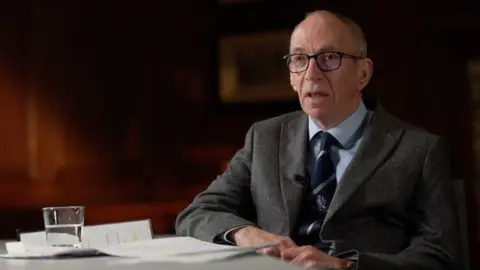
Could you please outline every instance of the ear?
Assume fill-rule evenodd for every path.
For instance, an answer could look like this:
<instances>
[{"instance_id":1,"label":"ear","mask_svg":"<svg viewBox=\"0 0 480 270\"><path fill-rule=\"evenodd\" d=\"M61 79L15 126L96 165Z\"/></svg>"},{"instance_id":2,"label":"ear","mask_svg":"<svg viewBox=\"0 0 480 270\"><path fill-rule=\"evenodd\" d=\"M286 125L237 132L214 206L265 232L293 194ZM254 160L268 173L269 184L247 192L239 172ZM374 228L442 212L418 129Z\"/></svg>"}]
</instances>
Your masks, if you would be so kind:
<instances>
[{"instance_id":1,"label":"ear","mask_svg":"<svg viewBox=\"0 0 480 270\"><path fill-rule=\"evenodd\" d=\"M373 63L371 59L367 58L362 60L361 59L362 63L360 71L359 87L360 91L368 84L373 74Z\"/></svg>"}]
</instances>

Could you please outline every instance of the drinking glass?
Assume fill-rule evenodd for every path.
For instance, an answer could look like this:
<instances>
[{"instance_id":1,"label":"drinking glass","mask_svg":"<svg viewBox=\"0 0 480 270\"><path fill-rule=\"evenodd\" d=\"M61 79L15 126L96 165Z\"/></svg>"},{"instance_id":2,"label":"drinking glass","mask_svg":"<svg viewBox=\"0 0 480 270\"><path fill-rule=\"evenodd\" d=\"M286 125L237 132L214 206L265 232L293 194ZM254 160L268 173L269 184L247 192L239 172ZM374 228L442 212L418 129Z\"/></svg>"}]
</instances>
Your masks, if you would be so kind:
<instances>
[{"instance_id":1,"label":"drinking glass","mask_svg":"<svg viewBox=\"0 0 480 270\"><path fill-rule=\"evenodd\" d=\"M60 206L58 207L47 207L43 208L43 214L47 245L48 244L52 246L73 247L82 247L82 234L84 223L84 218L85 206Z\"/></svg>"}]
</instances>

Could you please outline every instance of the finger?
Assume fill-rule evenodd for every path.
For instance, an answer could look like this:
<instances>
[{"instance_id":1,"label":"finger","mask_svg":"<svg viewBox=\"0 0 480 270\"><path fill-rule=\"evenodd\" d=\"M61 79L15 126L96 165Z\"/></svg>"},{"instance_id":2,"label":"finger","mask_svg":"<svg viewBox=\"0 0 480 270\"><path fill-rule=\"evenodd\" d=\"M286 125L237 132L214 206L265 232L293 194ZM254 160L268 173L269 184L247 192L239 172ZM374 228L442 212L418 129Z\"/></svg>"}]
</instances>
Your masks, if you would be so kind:
<instances>
[{"instance_id":1,"label":"finger","mask_svg":"<svg viewBox=\"0 0 480 270\"><path fill-rule=\"evenodd\" d=\"M288 238L287 243L288 243L288 247L292 248L294 247L298 247L297 245L292 239Z\"/></svg>"},{"instance_id":2,"label":"finger","mask_svg":"<svg viewBox=\"0 0 480 270\"><path fill-rule=\"evenodd\" d=\"M313 260L308 260L302 263L302 265L303 267L308 268L314 268L319 266L317 262Z\"/></svg>"},{"instance_id":3,"label":"finger","mask_svg":"<svg viewBox=\"0 0 480 270\"><path fill-rule=\"evenodd\" d=\"M312 261L304 254L306 253L303 253L299 254L289 262L296 265L299 265L304 266L308 261Z\"/></svg>"},{"instance_id":4,"label":"finger","mask_svg":"<svg viewBox=\"0 0 480 270\"><path fill-rule=\"evenodd\" d=\"M281 251L281 258L287 260L292 260L300 254L299 248L292 248L288 249L285 249Z\"/></svg>"},{"instance_id":5,"label":"finger","mask_svg":"<svg viewBox=\"0 0 480 270\"><path fill-rule=\"evenodd\" d=\"M278 248L276 247L270 247L268 248L264 248L259 250L258 252L262 254L271 256L276 257L280 257L280 252Z\"/></svg>"},{"instance_id":6,"label":"finger","mask_svg":"<svg viewBox=\"0 0 480 270\"><path fill-rule=\"evenodd\" d=\"M280 253L281 252L285 250L290 250L288 249L297 248L294 246L288 245L284 245L282 244L276 247L279 249Z\"/></svg>"},{"instance_id":7,"label":"finger","mask_svg":"<svg viewBox=\"0 0 480 270\"><path fill-rule=\"evenodd\" d=\"M298 246L289 238L285 238L281 240L280 245L285 246L283 247L290 248Z\"/></svg>"},{"instance_id":8,"label":"finger","mask_svg":"<svg viewBox=\"0 0 480 270\"><path fill-rule=\"evenodd\" d=\"M348 260L341 259L337 259L337 260L333 266L334 267L344 269L348 269L352 267L353 266L353 262Z\"/></svg>"},{"instance_id":9,"label":"finger","mask_svg":"<svg viewBox=\"0 0 480 270\"><path fill-rule=\"evenodd\" d=\"M303 264L304 261L312 259L309 253L304 251L306 249L302 247L299 248L291 249L290 248L288 253L282 253L284 260L294 262L292 263L299 264Z\"/></svg>"},{"instance_id":10,"label":"finger","mask_svg":"<svg viewBox=\"0 0 480 270\"><path fill-rule=\"evenodd\" d=\"M283 257L286 259L293 259L302 253L303 253L309 250L308 246L303 246L299 247L294 247L281 250L281 255L283 259Z\"/></svg>"},{"instance_id":11,"label":"finger","mask_svg":"<svg viewBox=\"0 0 480 270\"><path fill-rule=\"evenodd\" d=\"M259 249L258 248L257 253L263 254L267 254L269 250L270 249L272 248L261 248L263 249Z\"/></svg>"},{"instance_id":12,"label":"finger","mask_svg":"<svg viewBox=\"0 0 480 270\"><path fill-rule=\"evenodd\" d=\"M336 269L340 267L338 267L327 262L321 260L317 260L306 254L302 253L290 262L290 263L307 268L326 267L329 269Z\"/></svg>"},{"instance_id":13,"label":"finger","mask_svg":"<svg viewBox=\"0 0 480 270\"><path fill-rule=\"evenodd\" d=\"M327 259L315 260L320 263L320 266L327 267L333 269L346 269L350 268L353 264L354 263L348 260L332 257L325 258Z\"/></svg>"},{"instance_id":14,"label":"finger","mask_svg":"<svg viewBox=\"0 0 480 270\"><path fill-rule=\"evenodd\" d=\"M353 262L335 258L335 260L326 260L312 257L307 255L300 260L298 260L298 264L299 262L302 266L309 267L325 267L329 269L349 269L353 264Z\"/></svg>"}]
</instances>

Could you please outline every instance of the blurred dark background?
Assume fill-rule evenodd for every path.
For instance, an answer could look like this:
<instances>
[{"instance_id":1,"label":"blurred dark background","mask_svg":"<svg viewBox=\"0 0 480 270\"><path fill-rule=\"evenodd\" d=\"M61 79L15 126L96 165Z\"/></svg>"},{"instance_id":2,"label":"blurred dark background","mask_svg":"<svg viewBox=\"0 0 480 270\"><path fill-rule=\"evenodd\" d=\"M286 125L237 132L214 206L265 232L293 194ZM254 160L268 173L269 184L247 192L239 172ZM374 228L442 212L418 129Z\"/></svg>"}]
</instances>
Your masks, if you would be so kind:
<instances>
[{"instance_id":1,"label":"blurred dark background","mask_svg":"<svg viewBox=\"0 0 480 270\"><path fill-rule=\"evenodd\" d=\"M480 1L412 1L357 0L353 1L261 1L227 1L199 0L171 1L10 1L0 2L0 237L15 238L15 229L35 230L43 228L41 207L49 205L81 204L87 206L86 223L90 224L152 218L155 233L172 233L175 215L224 168L225 164L242 144L245 133L252 122L300 108L296 100L276 97L225 102L219 93L221 74L231 66L222 64L225 57L220 51L221 40L257 33L265 38L264 44L245 42L238 49L255 52L257 46L269 45L267 37L275 31L290 31L310 10L327 9L348 15L359 23L366 33L370 56L375 64L374 78L365 93L367 99L377 98L390 112L415 125L443 136L449 144L452 157L453 176L466 181L470 244L472 255L479 251L480 160L480 106L476 103L480 89ZM259 63L259 67L284 65L281 58L278 63ZM474 75L469 76L468 63L472 63ZM288 76L286 68L284 74L277 74L279 80ZM249 88L238 83L237 92ZM478 256L472 256L472 263L478 262Z\"/></svg>"}]
</instances>

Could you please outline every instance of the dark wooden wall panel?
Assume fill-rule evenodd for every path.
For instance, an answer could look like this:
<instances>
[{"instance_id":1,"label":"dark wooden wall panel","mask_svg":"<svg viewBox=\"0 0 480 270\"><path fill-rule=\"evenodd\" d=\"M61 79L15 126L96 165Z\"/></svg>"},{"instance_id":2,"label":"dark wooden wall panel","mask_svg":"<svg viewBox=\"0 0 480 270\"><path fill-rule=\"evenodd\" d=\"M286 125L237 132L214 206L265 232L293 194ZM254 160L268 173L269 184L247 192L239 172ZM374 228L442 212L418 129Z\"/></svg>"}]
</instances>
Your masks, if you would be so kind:
<instances>
[{"instance_id":1,"label":"dark wooden wall panel","mask_svg":"<svg viewBox=\"0 0 480 270\"><path fill-rule=\"evenodd\" d=\"M472 145L472 111L469 92L465 80L465 61L479 45L471 41L478 36L478 5L471 1L399 1L388 3L378 0L350 1L251 1L218 6L216 1L121 2L99 1L24 1L4 1L0 6L0 131L0 212L19 219L0 228L0 235L10 236L16 227L42 226L37 217L41 206L55 204L84 204L95 210L88 221L93 223L137 217L154 217L159 231L171 231L174 215L223 169L226 161L242 146L245 133L252 122L300 108L296 102L249 104L221 104L218 97L218 40L222 37L235 34L291 28L309 11L318 8L326 8L349 15L361 24L367 36L370 54L375 64L374 78L366 91L366 97L378 97L383 106L403 119L446 138L452 154L453 176L465 179L468 187L469 218L473 249L478 251L478 209L480 186L474 176L474 159ZM140 216L133 215L128 211L139 211Z\"/></svg>"}]
</instances>

